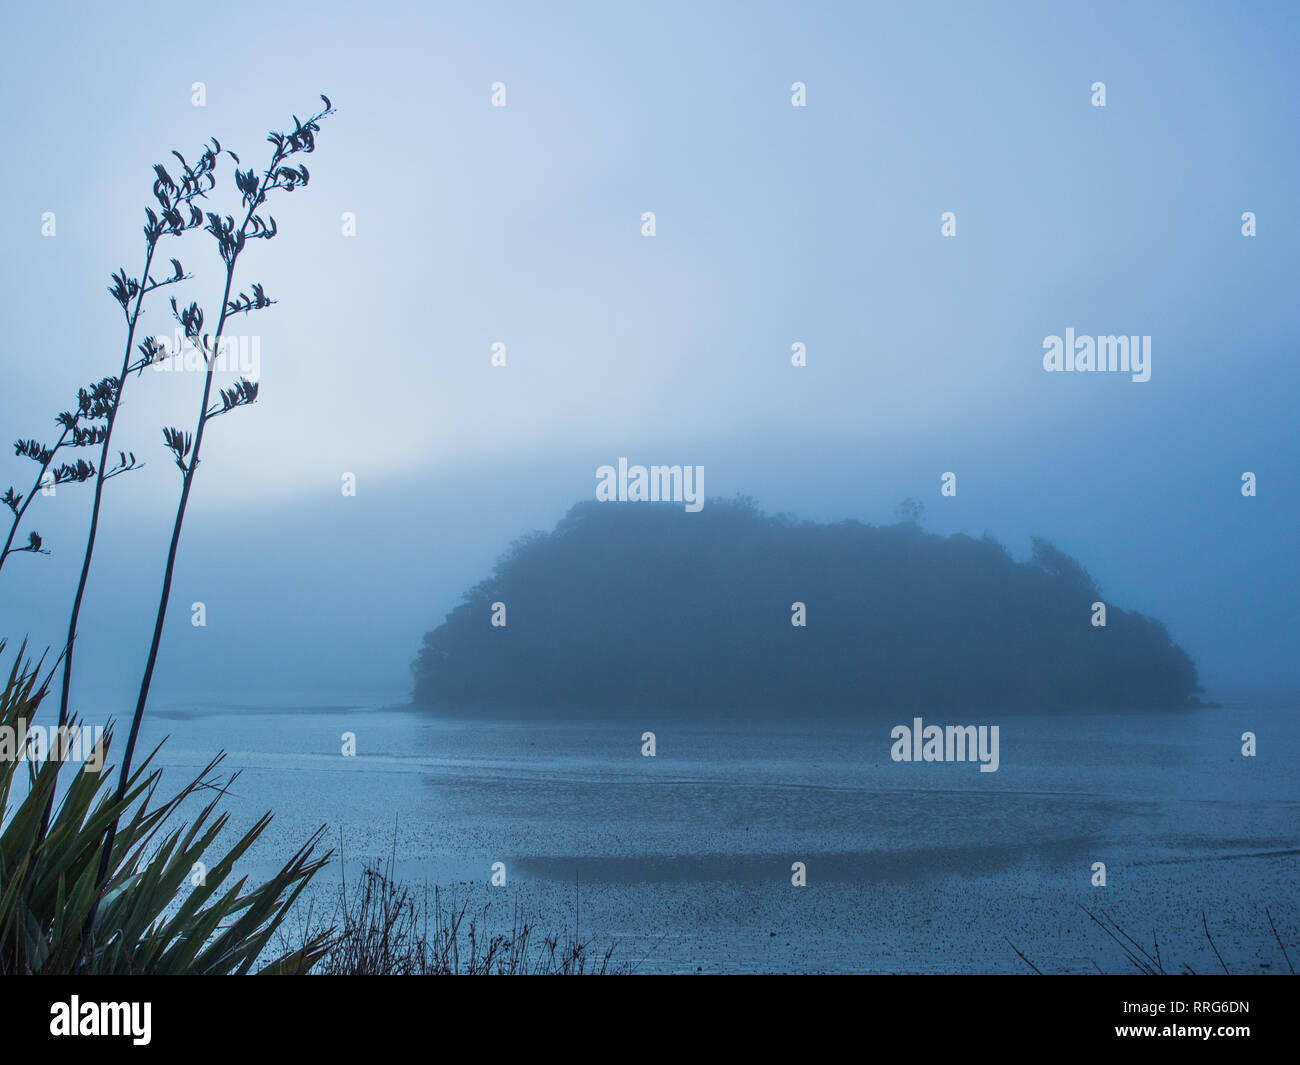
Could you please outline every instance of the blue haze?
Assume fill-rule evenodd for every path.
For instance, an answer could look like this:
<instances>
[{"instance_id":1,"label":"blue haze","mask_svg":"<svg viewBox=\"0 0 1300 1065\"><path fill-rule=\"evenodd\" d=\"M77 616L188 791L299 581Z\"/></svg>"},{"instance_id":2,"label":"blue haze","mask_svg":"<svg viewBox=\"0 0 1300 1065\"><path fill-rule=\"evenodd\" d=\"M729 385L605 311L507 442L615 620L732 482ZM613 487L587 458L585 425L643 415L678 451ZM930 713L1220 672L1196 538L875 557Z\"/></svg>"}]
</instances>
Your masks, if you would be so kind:
<instances>
[{"instance_id":1,"label":"blue haze","mask_svg":"<svg viewBox=\"0 0 1300 1065\"><path fill-rule=\"evenodd\" d=\"M250 860L265 872L324 821L352 863L395 849L401 876L458 884L478 901L491 860L510 864L512 892L554 928L582 877L583 930L614 938L649 969L1020 970L1004 935L1053 971L1124 965L1085 932L1091 862L1111 864L1107 903L1141 940L1156 928L1169 955L1211 969L1196 917L1206 909L1235 968L1276 966L1262 908L1295 940L1300 454L1296 435L1300 9L1293 4L370 3L254 4L235 1L197 12L162 3L9 5L0 49L1 426L5 440L45 435L78 386L119 366L121 317L103 289L114 269L136 270L153 165L215 136L256 167L266 131L333 98L307 188L273 206L281 236L248 252L239 276L281 302L238 327L260 335L262 396L255 407L212 423L187 524L144 748L165 737L169 782L225 747L244 774L230 798L236 830L270 807L278 818ZM638 725L464 725L399 709L419 642L518 535L552 525L618 460L704 465L709 495L743 494L808 519L889 522L904 496L925 501L929 530L995 535L1022 559L1036 533L1083 561L1111 601L1164 620L1224 709L1171 717L1024 719L1004 728L1001 769L890 764L887 731L654 722L661 755L641 759ZM152 374L131 383L116 440L148 465L110 484L78 648L73 708L98 721L134 703L179 482L158 427L192 424L197 377ZM0 578L0 635L58 648L80 558L89 494L69 487L31 512L53 555L12 558ZM1152 336L1152 379L1043 373L1042 341L1066 331ZM200 277L184 298L218 298L212 246L198 234L169 249ZM26 486L29 465L0 453L0 485ZM797 858L810 862L807 892L785 887ZM358 758L337 757L343 729L360 733ZM171 336L163 304L153 303L144 326ZM1239 757L1245 729L1261 734L1259 759ZM939 498L944 471L958 474L957 498ZM958 236L939 237L943 211L957 213ZM1239 494L1245 470L1258 474L1258 498ZM794 81L807 83L808 107L789 106ZM489 366L494 341L507 344L508 367ZM1257 214L1258 237L1240 235L1242 212ZM1092 82L1106 82L1107 107L1090 106ZM808 367L789 366L794 342L807 344ZM640 236L642 212L656 212L657 236ZM495 81L506 83L508 107L489 106ZM219 187L234 210L229 167Z\"/></svg>"}]
</instances>

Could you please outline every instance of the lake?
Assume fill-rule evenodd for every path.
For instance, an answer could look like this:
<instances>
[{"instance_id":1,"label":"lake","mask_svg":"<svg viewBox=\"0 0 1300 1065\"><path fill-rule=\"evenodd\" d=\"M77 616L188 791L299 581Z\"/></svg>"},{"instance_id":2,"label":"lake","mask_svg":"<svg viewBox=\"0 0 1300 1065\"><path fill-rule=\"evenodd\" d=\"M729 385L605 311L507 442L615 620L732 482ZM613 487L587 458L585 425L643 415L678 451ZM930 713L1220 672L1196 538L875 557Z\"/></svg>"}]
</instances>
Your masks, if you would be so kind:
<instances>
[{"instance_id":1,"label":"lake","mask_svg":"<svg viewBox=\"0 0 1300 1065\"><path fill-rule=\"evenodd\" d=\"M1233 972L1276 972L1286 967L1264 914L1268 907L1288 947L1298 939L1297 874L1300 870L1300 698L1218 695L1225 707L1180 713L1001 718L999 770L982 774L975 763L892 762L890 728L912 718L793 725L771 721L701 724L663 713L603 723L569 720L457 720L398 706L396 693L330 700L316 693L256 706L159 699L145 722L140 750L171 734L159 760L172 787L222 747L240 776L228 801L236 830L269 808L276 820L243 865L244 871L266 875L321 823L352 877L365 859L392 859L401 879L451 889L473 909L489 901L503 931L517 903L544 933L572 931L618 947L614 958L643 972L1028 972L1012 944L1043 972L1129 971L1120 951L1079 907L1105 911L1148 948L1155 933L1167 968L1219 969L1201 926L1201 913ZM337 861L312 888L327 910L341 874ZM1241 736L1256 733L1258 755L1243 758ZM655 732L656 756L642 756L642 734ZM929 714L926 724L986 724ZM505 886L489 884L497 862L505 863ZM1095 862L1105 863L1106 885L1092 886ZM805 864L806 887L791 884L796 862ZM346 732L355 734L356 756L341 754Z\"/></svg>"}]
</instances>

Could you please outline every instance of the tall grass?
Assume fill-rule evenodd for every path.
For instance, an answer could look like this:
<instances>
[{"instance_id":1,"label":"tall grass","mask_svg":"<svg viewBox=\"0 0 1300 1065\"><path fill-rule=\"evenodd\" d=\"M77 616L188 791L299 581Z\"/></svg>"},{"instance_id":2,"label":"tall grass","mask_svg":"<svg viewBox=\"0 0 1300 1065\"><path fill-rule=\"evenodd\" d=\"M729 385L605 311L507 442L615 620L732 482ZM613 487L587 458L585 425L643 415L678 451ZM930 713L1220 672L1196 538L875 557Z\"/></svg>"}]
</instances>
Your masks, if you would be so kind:
<instances>
[{"instance_id":1,"label":"tall grass","mask_svg":"<svg viewBox=\"0 0 1300 1065\"><path fill-rule=\"evenodd\" d=\"M1078 903L1083 913L1119 948L1128 965L1141 975L1197 975L1199 971L1186 961L1180 965L1170 962L1163 957L1158 933L1153 930L1150 947L1139 941L1105 911L1093 911ZM1276 944L1289 974L1295 975L1295 968L1287 948L1270 911L1266 908L1265 913L1272 939ZM1201 913L1203 936L1224 974L1233 975L1218 948L1211 933L1206 915ZM1017 956L1036 974L1044 975L1043 971L1027 956L1008 939L1008 943ZM1101 973L1106 972L1095 960L1092 965Z\"/></svg>"},{"instance_id":2,"label":"tall grass","mask_svg":"<svg viewBox=\"0 0 1300 1065\"><path fill-rule=\"evenodd\" d=\"M582 940L575 934L540 934L517 902L500 926L494 926L490 903L471 912L468 904L446 894L440 887L415 889L394 880L391 863L368 862L350 890L344 877L332 913L326 922L314 922L310 911L301 918L298 942L312 942L324 937L324 946L314 971L326 975L603 975L627 972L626 966L614 963L615 944L599 949L593 940ZM283 949L292 951L294 940L282 930L280 936Z\"/></svg>"}]
</instances>

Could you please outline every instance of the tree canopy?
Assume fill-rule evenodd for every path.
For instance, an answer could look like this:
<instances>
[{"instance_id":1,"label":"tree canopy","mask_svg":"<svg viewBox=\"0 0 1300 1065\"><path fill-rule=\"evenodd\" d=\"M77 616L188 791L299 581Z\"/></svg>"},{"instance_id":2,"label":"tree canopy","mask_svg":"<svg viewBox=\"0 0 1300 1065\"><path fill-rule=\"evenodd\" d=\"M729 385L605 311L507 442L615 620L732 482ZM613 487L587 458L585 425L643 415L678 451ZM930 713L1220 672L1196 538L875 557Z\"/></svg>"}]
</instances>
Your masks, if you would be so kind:
<instances>
[{"instance_id":1,"label":"tree canopy","mask_svg":"<svg viewBox=\"0 0 1300 1065\"><path fill-rule=\"evenodd\" d=\"M820 524L764 513L747 497L711 501L697 514L674 504L584 502L574 506L553 532L524 536L425 640L413 668L415 701L450 708L545 708L599 712L672 708L726 717L767 708L807 717L824 712L889 712L946 708L1044 712L1189 706L1200 690L1194 665L1160 622L1107 602L1105 627L1094 626L1092 604L1103 597L1082 565L1037 537L1030 562L1018 562L994 539L926 534L914 520L878 527L851 521ZM804 603L806 625L794 625L795 603Z\"/></svg>"}]
</instances>

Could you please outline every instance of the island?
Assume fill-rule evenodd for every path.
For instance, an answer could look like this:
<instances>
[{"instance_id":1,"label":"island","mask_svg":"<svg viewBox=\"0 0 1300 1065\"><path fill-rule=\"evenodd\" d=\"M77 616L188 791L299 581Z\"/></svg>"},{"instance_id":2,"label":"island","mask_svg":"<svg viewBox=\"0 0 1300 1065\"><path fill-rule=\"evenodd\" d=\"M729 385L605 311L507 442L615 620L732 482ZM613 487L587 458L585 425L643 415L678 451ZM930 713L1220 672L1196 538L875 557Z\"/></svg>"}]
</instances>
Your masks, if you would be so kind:
<instances>
[{"instance_id":1,"label":"island","mask_svg":"<svg viewBox=\"0 0 1300 1065\"><path fill-rule=\"evenodd\" d=\"M1109 601L1083 566L1042 538L1033 537L1031 557L1019 562L991 536L937 535L921 529L915 504L894 524L875 526L851 520L823 524L765 512L748 496L710 501L696 513L670 503L586 501L573 506L554 530L521 537L436 629L426 634L414 665L414 702L460 713L560 711L607 715L652 709L726 718L770 712L797 718L955 709L988 713L1044 713L1179 709L1200 705L1196 666L1160 622Z\"/></svg>"}]
</instances>

